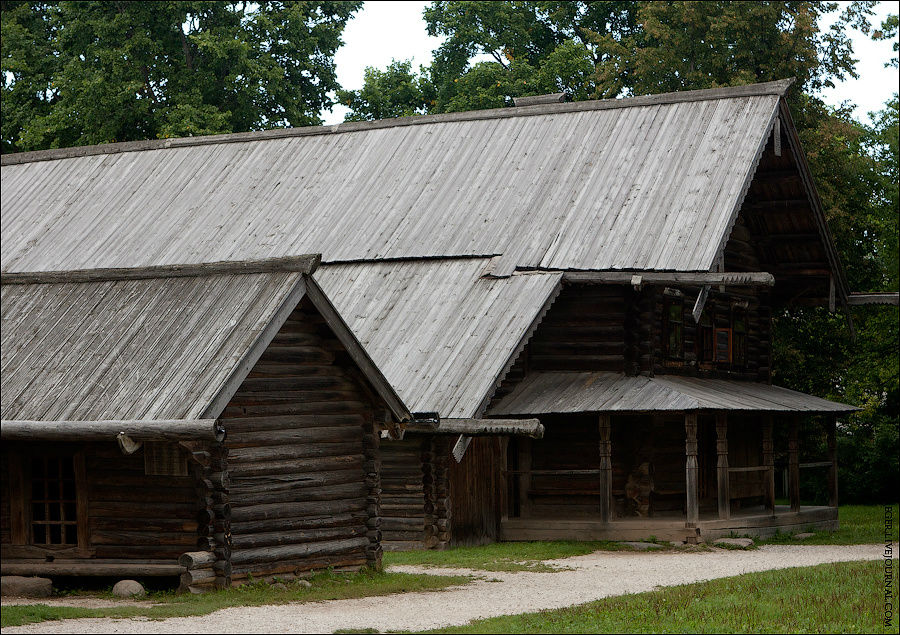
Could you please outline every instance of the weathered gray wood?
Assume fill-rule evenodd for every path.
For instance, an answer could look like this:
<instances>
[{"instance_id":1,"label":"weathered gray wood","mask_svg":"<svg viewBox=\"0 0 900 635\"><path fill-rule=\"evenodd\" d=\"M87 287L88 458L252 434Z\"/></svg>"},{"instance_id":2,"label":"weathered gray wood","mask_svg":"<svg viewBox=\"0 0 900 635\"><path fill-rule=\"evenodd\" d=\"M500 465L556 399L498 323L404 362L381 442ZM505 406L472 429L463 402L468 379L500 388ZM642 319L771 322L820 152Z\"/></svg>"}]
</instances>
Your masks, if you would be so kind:
<instances>
[{"instance_id":1,"label":"weathered gray wood","mask_svg":"<svg viewBox=\"0 0 900 635\"><path fill-rule=\"evenodd\" d=\"M215 553L208 551L200 552L187 552L181 555L178 560L178 564L188 569L202 568L207 567L211 568L216 561L216 557Z\"/></svg>"},{"instance_id":2,"label":"weathered gray wood","mask_svg":"<svg viewBox=\"0 0 900 635\"><path fill-rule=\"evenodd\" d=\"M496 435L520 435L538 439L543 438L544 428L538 419L482 419L442 418L437 428L420 425L409 425L405 428L407 433L441 434L463 434L467 436Z\"/></svg>"},{"instance_id":3,"label":"weathered gray wood","mask_svg":"<svg viewBox=\"0 0 900 635\"><path fill-rule=\"evenodd\" d=\"M707 300L709 295L710 287L709 285L704 285L701 289L695 302L692 312L692 316L695 323L699 323L701 317Z\"/></svg>"},{"instance_id":4,"label":"weathered gray wood","mask_svg":"<svg viewBox=\"0 0 900 635\"><path fill-rule=\"evenodd\" d=\"M56 559L52 562L40 561L20 561L5 559L0 564L0 569L3 575L18 575L31 576L35 575L52 576L87 576L134 577L146 576L150 577L169 576L179 575L185 571L184 567L172 561L170 564L137 560L130 562L105 562L101 560L86 560L69 561Z\"/></svg>"},{"instance_id":5,"label":"weathered gray wood","mask_svg":"<svg viewBox=\"0 0 900 635\"><path fill-rule=\"evenodd\" d=\"M640 271L641 285L663 285L674 284L697 285L758 286L768 287L775 285L775 278L771 273L763 272L656 272ZM609 284L618 285L631 284L635 272L621 271L566 271L563 276L564 281L575 283L596 284Z\"/></svg>"},{"instance_id":6,"label":"weathered gray wood","mask_svg":"<svg viewBox=\"0 0 900 635\"><path fill-rule=\"evenodd\" d=\"M559 92L557 93L520 97L514 97L513 99L515 107L533 106L547 104L563 103L567 101L567 93L563 92Z\"/></svg>"},{"instance_id":7,"label":"weathered gray wood","mask_svg":"<svg viewBox=\"0 0 900 635\"><path fill-rule=\"evenodd\" d=\"M40 161L48 161L66 158L170 148L233 143L261 140L320 135L426 124L479 120L634 107L768 95L783 95L794 79L741 86L676 92L621 99L593 100L575 102L543 104L531 106L405 117L359 122L346 122L331 126L272 129L272 130L159 140L147 140L5 154L0 159L4 166Z\"/></svg>"},{"instance_id":8,"label":"weathered gray wood","mask_svg":"<svg viewBox=\"0 0 900 635\"><path fill-rule=\"evenodd\" d=\"M727 415L719 412L716 416L716 438L717 460L717 484L718 514L719 518L726 519L730 517L730 496L727 427Z\"/></svg>"},{"instance_id":9,"label":"weathered gray wood","mask_svg":"<svg viewBox=\"0 0 900 635\"><path fill-rule=\"evenodd\" d=\"M856 306L874 304L881 304L897 306L900 302L900 293L896 292L880 292L876 293L851 293L848 297L848 304L852 306Z\"/></svg>"},{"instance_id":10,"label":"weathered gray wood","mask_svg":"<svg viewBox=\"0 0 900 635\"><path fill-rule=\"evenodd\" d=\"M192 419L190 420L111 420L89 421L50 421L4 420L0 423L0 436L4 441L25 440L66 441L89 441L104 440L115 441L117 435L123 433L134 439L182 441L193 440L222 441L226 432L215 419Z\"/></svg>"},{"instance_id":11,"label":"weathered gray wood","mask_svg":"<svg viewBox=\"0 0 900 635\"><path fill-rule=\"evenodd\" d=\"M698 451L697 432L697 413L686 413L684 419L685 423L686 485L686 514L688 527L695 527L699 519L698 461L697 456Z\"/></svg>"},{"instance_id":12,"label":"weathered gray wood","mask_svg":"<svg viewBox=\"0 0 900 635\"><path fill-rule=\"evenodd\" d=\"M296 272L310 275L317 269L321 261L320 253L307 255L252 260L225 261L191 264L161 265L140 267L83 269L55 271L21 272L0 272L0 284L5 285L77 283L105 281L134 280L222 275L256 274L278 272Z\"/></svg>"}]
</instances>

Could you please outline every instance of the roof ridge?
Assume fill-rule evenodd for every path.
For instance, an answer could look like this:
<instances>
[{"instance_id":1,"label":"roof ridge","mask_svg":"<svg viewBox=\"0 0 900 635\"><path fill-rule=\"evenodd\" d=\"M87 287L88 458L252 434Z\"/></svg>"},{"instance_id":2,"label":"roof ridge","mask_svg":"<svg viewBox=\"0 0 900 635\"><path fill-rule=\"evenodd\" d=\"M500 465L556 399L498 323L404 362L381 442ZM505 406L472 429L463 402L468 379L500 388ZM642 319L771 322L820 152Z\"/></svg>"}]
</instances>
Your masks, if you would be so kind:
<instances>
[{"instance_id":1,"label":"roof ridge","mask_svg":"<svg viewBox=\"0 0 900 635\"><path fill-rule=\"evenodd\" d=\"M139 151L257 141L285 138L355 132L404 126L568 113L710 100L771 95L783 96L795 80L791 78L768 82L735 86L664 93L616 99L555 103L427 115L420 115L370 121L348 122L326 126L315 126L178 138L134 141L25 152L2 155L0 162L3 166L51 160Z\"/></svg>"},{"instance_id":2,"label":"roof ridge","mask_svg":"<svg viewBox=\"0 0 900 635\"><path fill-rule=\"evenodd\" d=\"M55 271L17 272L0 272L0 285L13 285L90 282L203 276L253 274L284 272L294 272L310 275L317 269L321 261L321 254L307 254L303 255L253 260L235 261L222 261L203 263L147 266L140 267L102 268Z\"/></svg>"}]
</instances>

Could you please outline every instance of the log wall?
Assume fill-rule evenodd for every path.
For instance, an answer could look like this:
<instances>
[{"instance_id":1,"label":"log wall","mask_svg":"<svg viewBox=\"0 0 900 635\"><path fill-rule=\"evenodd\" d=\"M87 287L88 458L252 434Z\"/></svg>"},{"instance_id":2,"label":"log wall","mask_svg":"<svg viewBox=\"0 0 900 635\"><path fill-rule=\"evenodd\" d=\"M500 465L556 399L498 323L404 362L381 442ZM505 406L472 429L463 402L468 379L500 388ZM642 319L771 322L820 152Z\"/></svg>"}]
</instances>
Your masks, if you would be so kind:
<instances>
[{"instance_id":1,"label":"log wall","mask_svg":"<svg viewBox=\"0 0 900 635\"><path fill-rule=\"evenodd\" d=\"M226 430L228 453L232 575L233 579L297 573L318 568L356 568L366 565L380 566L380 492L374 400L366 391L345 351L312 306L305 301L291 315L220 416Z\"/></svg>"},{"instance_id":2,"label":"log wall","mask_svg":"<svg viewBox=\"0 0 900 635\"><path fill-rule=\"evenodd\" d=\"M450 514L450 546L480 545L498 540L501 514L505 506L505 480L502 472L506 439L500 437L474 437L459 464L451 457L448 462L448 476L452 507Z\"/></svg>"},{"instance_id":3,"label":"log wall","mask_svg":"<svg viewBox=\"0 0 900 635\"><path fill-rule=\"evenodd\" d=\"M384 550L408 550L425 548L425 535L426 517L429 525L433 525L433 503L425 497L424 466L430 462L430 441L421 436L407 436L403 441L386 440L381 443L381 479L382 495L381 502L382 516L381 525Z\"/></svg>"},{"instance_id":4,"label":"log wall","mask_svg":"<svg viewBox=\"0 0 900 635\"><path fill-rule=\"evenodd\" d=\"M174 564L182 553L196 549L200 524L201 506L206 504L198 491L197 482L190 472L183 476L149 476L145 474L144 456L142 450L130 456L123 455L115 442L103 443L40 444L23 442L4 444L2 477L4 530L1 536L4 558L34 558L53 553L58 557L126 561L167 561ZM84 542L78 547L48 547L14 544L9 530L12 507L20 508L25 529L25 543L29 543L30 458L45 455L83 456L83 473L77 475L79 522L86 521L86 527L80 527ZM23 484L18 495L11 490L10 465L15 464L21 475L14 482ZM179 449L186 462L188 451Z\"/></svg>"}]
</instances>

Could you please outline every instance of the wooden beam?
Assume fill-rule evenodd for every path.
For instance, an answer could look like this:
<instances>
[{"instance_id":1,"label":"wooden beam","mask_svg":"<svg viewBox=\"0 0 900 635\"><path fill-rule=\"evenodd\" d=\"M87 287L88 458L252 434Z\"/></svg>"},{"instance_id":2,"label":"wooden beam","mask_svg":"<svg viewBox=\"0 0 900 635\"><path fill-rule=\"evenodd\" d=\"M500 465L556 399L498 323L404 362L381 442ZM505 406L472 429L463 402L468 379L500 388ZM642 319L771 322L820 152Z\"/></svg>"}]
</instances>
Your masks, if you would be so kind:
<instances>
[{"instance_id":1,"label":"wooden beam","mask_svg":"<svg viewBox=\"0 0 900 635\"><path fill-rule=\"evenodd\" d=\"M800 472L799 457L799 421L796 414L791 417L789 428L788 454L789 462L789 491L790 507L792 512L799 512L800 508L800 489L799 476Z\"/></svg>"},{"instance_id":2,"label":"wooden beam","mask_svg":"<svg viewBox=\"0 0 900 635\"><path fill-rule=\"evenodd\" d=\"M221 261L205 263L164 265L128 268L105 268L59 271L25 272L3 272L0 276L0 284L7 285L66 283L80 283L104 281L135 280L146 279L270 273L279 272L295 272L309 275L317 269L321 260L320 254L305 255L255 260L233 261Z\"/></svg>"},{"instance_id":3,"label":"wooden beam","mask_svg":"<svg viewBox=\"0 0 900 635\"><path fill-rule=\"evenodd\" d=\"M767 510L774 515L775 511L775 470L774 459L773 420L772 415L763 415L762 436L763 462L767 469L765 480L765 505Z\"/></svg>"},{"instance_id":4,"label":"wooden beam","mask_svg":"<svg viewBox=\"0 0 900 635\"><path fill-rule=\"evenodd\" d=\"M609 414L600 414L598 419L599 437L599 463L600 469L599 480L600 502L600 522L609 522L611 518L612 478L611 449L611 422Z\"/></svg>"},{"instance_id":5,"label":"wooden beam","mask_svg":"<svg viewBox=\"0 0 900 635\"><path fill-rule=\"evenodd\" d=\"M716 430L717 438L716 442L717 454L717 481L718 515L719 519L725 519L730 518L730 496L729 473L727 427L727 415L724 413L716 413Z\"/></svg>"},{"instance_id":6,"label":"wooden beam","mask_svg":"<svg viewBox=\"0 0 900 635\"><path fill-rule=\"evenodd\" d=\"M855 306L875 304L890 305L896 306L900 305L900 294L897 292L876 292L872 293L851 293L848 297L848 305Z\"/></svg>"},{"instance_id":7,"label":"wooden beam","mask_svg":"<svg viewBox=\"0 0 900 635\"><path fill-rule=\"evenodd\" d=\"M829 506L837 508L838 504L838 463L836 441L836 417L832 415L825 416L826 439L829 463L828 472L829 498Z\"/></svg>"},{"instance_id":8,"label":"wooden beam","mask_svg":"<svg viewBox=\"0 0 900 635\"><path fill-rule=\"evenodd\" d=\"M539 419L534 418L522 419L489 419L467 418L449 418L441 419L438 426L434 427L412 423L407 425L405 429L406 433L435 434L464 434L468 436L486 436L507 435L526 436L537 439L543 438L544 428Z\"/></svg>"},{"instance_id":9,"label":"wooden beam","mask_svg":"<svg viewBox=\"0 0 900 635\"><path fill-rule=\"evenodd\" d=\"M0 567L3 575L11 575L32 576L36 575L49 576L99 576L122 577L142 577L177 576L184 572L185 568L174 561L170 563L150 563L136 559L133 563L115 562L106 562L99 560L66 561L57 559L52 562L33 560L22 560L4 559Z\"/></svg>"},{"instance_id":10,"label":"wooden beam","mask_svg":"<svg viewBox=\"0 0 900 635\"><path fill-rule=\"evenodd\" d=\"M688 527L696 527L699 520L698 462L697 457L698 450L697 433L697 412L690 412L685 414L685 423L686 481L686 523Z\"/></svg>"},{"instance_id":11,"label":"wooden beam","mask_svg":"<svg viewBox=\"0 0 900 635\"><path fill-rule=\"evenodd\" d=\"M224 441L226 431L216 419L191 419L189 420L110 420L88 421L55 421L1 420L0 425L0 437L5 441L74 441L103 440L115 441L117 436L122 432L133 439L168 440L174 441L191 440Z\"/></svg>"},{"instance_id":12,"label":"wooden beam","mask_svg":"<svg viewBox=\"0 0 900 635\"><path fill-rule=\"evenodd\" d=\"M651 272L643 271L639 272L623 271L568 271L563 273L563 281L571 283L632 285L634 276L639 275L641 285L670 285L674 284L695 285L758 286L774 286L775 278L771 273L765 272Z\"/></svg>"}]
</instances>

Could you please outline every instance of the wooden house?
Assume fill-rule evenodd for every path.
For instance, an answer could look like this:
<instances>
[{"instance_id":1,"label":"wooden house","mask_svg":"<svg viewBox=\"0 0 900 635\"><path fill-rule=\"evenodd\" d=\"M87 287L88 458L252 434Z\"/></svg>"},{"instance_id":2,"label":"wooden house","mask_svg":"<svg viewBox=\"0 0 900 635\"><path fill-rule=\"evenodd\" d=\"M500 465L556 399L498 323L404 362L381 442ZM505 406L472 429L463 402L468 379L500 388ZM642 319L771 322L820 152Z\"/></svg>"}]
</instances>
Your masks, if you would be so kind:
<instances>
[{"instance_id":1,"label":"wooden house","mask_svg":"<svg viewBox=\"0 0 900 635\"><path fill-rule=\"evenodd\" d=\"M385 547L437 547L502 539L659 537L692 541L727 532L760 533L801 526L836 527L835 418L855 409L771 385L772 315L785 305L820 305L843 310L863 299L850 293L784 98L790 80L746 86L577 103L537 103L510 108L288 130L117 144L3 156L3 272L29 272L264 259L300 253L322 253L315 279L409 411L424 414L404 427L403 439L380 444L383 528ZM830 496L824 505L800 505L800 465L812 465ZM798 439L800 423L820 420L828 456L808 457ZM789 506L775 505L775 472L782 461L789 470Z\"/></svg>"},{"instance_id":2,"label":"wooden house","mask_svg":"<svg viewBox=\"0 0 900 635\"><path fill-rule=\"evenodd\" d=\"M254 577L294 574L316 568L376 566L381 562L378 451L380 430L393 428L412 417L311 277L319 257L305 257L179 266L12 273L2 275L2 499L0 531L3 573L29 575L180 576L182 588L197 591Z\"/></svg>"}]
</instances>

